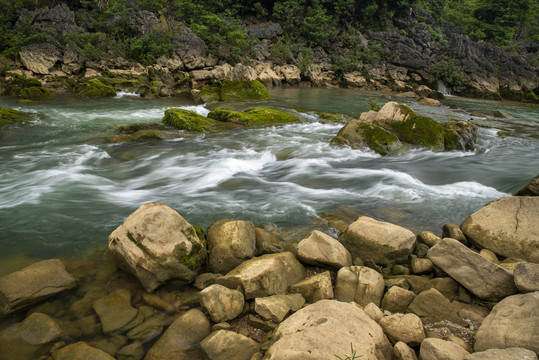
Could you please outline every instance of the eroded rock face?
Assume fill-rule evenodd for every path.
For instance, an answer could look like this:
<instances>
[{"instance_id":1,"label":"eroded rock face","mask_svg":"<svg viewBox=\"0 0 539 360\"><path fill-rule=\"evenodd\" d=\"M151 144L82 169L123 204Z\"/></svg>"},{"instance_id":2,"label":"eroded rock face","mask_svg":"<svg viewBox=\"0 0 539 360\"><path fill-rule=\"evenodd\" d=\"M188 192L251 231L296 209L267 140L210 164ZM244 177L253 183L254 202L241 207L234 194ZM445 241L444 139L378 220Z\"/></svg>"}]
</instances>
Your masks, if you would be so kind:
<instances>
[{"instance_id":1,"label":"eroded rock face","mask_svg":"<svg viewBox=\"0 0 539 360\"><path fill-rule=\"evenodd\" d=\"M108 240L109 248L120 266L137 277L147 291L151 292L163 283L171 279L177 279L187 282L192 282L207 258L205 243L198 237L195 228L176 212L162 203L154 202L144 204L126 219L124 223L111 233Z\"/></svg>"},{"instance_id":2,"label":"eroded rock face","mask_svg":"<svg viewBox=\"0 0 539 360\"><path fill-rule=\"evenodd\" d=\"M43 43L39 44L31 44L22 47L19 54L23 65L29 70L35 73L44 75L49 74L50 71L61 58L61 54L59 50L50 43Z\"/></svg>"},{"instance_id":3,"label":"eroded rock face","mask_svg":"<svg viewBox=\"0 0 539 360\"><path fill-rule=\"evenodd\" d=\"M279 325L274 334L274 341L267 351L263 359L268 360L286 359L293 360L333 359L336 354L344 356L349 350L352 343L354 348L365 360L383 360L392 358L392 348L379 325L371 319L356 305L332 300L321 300L300 310L292 315Z\"/></svg>"},{"instance_id":4,"label":"eroded rock face","mask_svg":"<svg viewBox=\"0 0 539 360\"><path fill-rule=\"evenodd\" d=\"M467 237L480 246L506 257L517 257L533 263L539 263L539 228L537 224L539 209L539 197L533 196L515 196L502 198L491 202L481 209L468 217L461 225L461 229Z\"/></svg>"}]
</instances>

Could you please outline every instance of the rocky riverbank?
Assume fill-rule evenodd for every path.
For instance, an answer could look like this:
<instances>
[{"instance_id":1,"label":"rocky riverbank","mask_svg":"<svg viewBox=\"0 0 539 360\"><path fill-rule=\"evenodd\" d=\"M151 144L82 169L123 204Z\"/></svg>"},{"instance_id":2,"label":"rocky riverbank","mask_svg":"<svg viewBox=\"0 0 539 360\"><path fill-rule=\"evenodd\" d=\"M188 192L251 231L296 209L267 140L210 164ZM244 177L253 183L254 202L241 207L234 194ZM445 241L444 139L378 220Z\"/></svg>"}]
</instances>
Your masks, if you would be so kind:
<instances>
[{"instance_id":1,"label":"rocky riverbank","mask_svg":"<svg viewBox=\"0 0 539 360\"><path fill-rule=\"evenodd\" d=\"M0 310L3 317L0 323L0 359L73 359L81 357L99 359L325 359L356 355L368 359L537 359L539 312L539 252L537 218L539 211L536 177L519 195L493 201L466 219L461 225L445 224L439 236L431 232L414 233L402 227L361 216L351 223L327 215L329 223L340 235L337 239L317 230L298 240L269 225L256 226L248 221L225 219L215 222L206 230L189 223L178 213L162 203L146 203L132 214L108 238L108 248L76 261L43 260L0 278Z\"/></svg>"}]
</instances>

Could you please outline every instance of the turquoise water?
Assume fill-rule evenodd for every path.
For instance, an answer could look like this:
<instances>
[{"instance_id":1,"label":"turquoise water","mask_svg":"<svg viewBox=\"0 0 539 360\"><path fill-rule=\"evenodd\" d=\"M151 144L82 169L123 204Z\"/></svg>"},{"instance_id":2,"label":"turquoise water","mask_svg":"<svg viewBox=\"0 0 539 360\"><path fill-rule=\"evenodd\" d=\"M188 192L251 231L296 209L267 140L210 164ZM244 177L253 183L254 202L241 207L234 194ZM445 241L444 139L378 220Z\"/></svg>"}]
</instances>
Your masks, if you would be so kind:
<instances>
[{"instance_id":1,"label":"turquoise water","mask_svg":"<svg viewBox=\"0 0 539 360\"><path fill-rule=\"evenodd\" d=\"M8 98L0 98L0 107L9 107L35 113L36 120L29 124L11 127L0 140L0 257L33 256L46 258L81 253L85 250L104 247L109 233L140 205L150 201L161 201L176 210L189 221L207 228L216 219L233 218L274 225L281 229L318 228L333 233L318 215L325 211L361 214L400 224L416 232L430 230L439 234L444 223L459 223L489 201L514 193L539 172L539 107L449 97L440 108L424 107L403 98L419 113L445 122L457 117L481 122L477 151L439 153L418 149L397 155L381 157L370 151L334 147L328 143L343 124L321 124L312 111L319 110L340 112L355 116L368 109L366 98L375 97L382 103L389 101L374 94L342 89L272 89L272 100L258 102L238 102L195 106L187 99L170 98L153 100L124 96L111 99L91 100L64 98L42 103L20 103ZM104 137L114 134L116 126L130 123L160 121L167 107L184 107L204 114L217 106L238 109L259 106L296 109L307 119L306 123L227 132L223 134L140 144L109 144ZM468 114L473 109L490 115L494 110L506 110L514 119L475 118Z\"/></svg>"}]
</instances>

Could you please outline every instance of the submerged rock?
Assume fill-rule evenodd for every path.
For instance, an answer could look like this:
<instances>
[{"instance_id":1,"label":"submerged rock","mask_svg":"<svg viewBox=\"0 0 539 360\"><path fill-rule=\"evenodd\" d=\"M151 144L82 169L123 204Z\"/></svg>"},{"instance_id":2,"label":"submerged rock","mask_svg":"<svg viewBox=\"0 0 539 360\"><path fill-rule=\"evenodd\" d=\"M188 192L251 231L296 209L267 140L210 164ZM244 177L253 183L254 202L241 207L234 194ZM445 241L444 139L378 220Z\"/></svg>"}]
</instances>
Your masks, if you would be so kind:
<instances>
[{"instance_id":1,"label":"submerged rock","mask_svg":"<svg viewBox=\"0 0 539 360\"><path fill-rule=\"evenodd\" d=\"M24 112L8 108L0 108L0 132L3 127L9 125L22 122L34 120L31 114Z\"/></svg>"},{"instance_id":2,"label":"submerged rock","mask_svg":"<svg viewBox=\"0 0 539 360\"><path fill-rule=\"evenodd\" d=\"M259 81L253 79L256 74L251 74L252 76L241 75L237 74L240 68L248 68L239 64L227 75L234 77L245 78L242 80L227 80L215 85L203 87L195 96L194 100L201 103L211 101L222 101L239 99L256 100L265 100L270 98L267 88ZM207 76L212 76L210 72Z\"/></svg>"},{"instance_id":3,"label":"submerged rock","mask_svg":"<svg viewBox=\"0 0 539 360\"><path fill-rule=\"evenodd\" d=\"M102 350L90 346L84 342L81 341L64 347L59 350L56 355L56 360L114 360L113 357Z\"/></svg>"}]
</instances>

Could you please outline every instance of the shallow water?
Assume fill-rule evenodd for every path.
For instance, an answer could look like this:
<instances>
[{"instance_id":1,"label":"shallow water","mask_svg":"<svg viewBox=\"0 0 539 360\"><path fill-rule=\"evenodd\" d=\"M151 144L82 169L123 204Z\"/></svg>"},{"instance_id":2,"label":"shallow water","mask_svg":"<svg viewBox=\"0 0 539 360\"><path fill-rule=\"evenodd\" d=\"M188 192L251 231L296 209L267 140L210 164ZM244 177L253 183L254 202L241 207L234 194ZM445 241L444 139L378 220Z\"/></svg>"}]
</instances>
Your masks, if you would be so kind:
<instances>
[{"instance_id":1,"label":"shallow water","mask_svg":"<svg viewBox=\"0 0 539 360\"><path fill-rule=\"evenodd\" d=\"M343 124L321 124L311 111L318 110L340 112L355 116L368 109L366 98L375 97L382 103L387 101L374 94L342 89L272 89L270 101L225 103L218 106L239 109L257 106L296 109L306 117L307 123L227 132L223 134L140 144L109 144L103 138L113 134L117 126L130 123L160 121L166 109L172 107L188 108L204 115L218 105L195 106L189 100L176 98L152 100L121 95L114 99L84 100L68 97L41 103L20 103L8 98L0 98L0 107L10 107L36 113L36 122L10 128L0 140L0 258L31 256L43 258L81 254L84 250L104 247L109 233L142 203L159 200L173 208L189 221L207 228L215 219L232 218L274 225L281 229L325 226L318 214L325 211L361 214L400 224L416 232L430 230L439 234L444 223L459 223L489 201L514 193L539 172L539 107L449 97L440 108L421 106L407 100L416 112L445 122L457 117L471 119L487 127L480 127L477 151L439 153L418 149L396 155L381 157L373 152L334 147L328 143ZM495 110L505 111L516 119L473 118L466 111L477 110L489 115Z\"/></svg>"}]
</instances>

